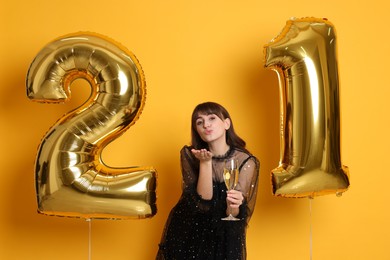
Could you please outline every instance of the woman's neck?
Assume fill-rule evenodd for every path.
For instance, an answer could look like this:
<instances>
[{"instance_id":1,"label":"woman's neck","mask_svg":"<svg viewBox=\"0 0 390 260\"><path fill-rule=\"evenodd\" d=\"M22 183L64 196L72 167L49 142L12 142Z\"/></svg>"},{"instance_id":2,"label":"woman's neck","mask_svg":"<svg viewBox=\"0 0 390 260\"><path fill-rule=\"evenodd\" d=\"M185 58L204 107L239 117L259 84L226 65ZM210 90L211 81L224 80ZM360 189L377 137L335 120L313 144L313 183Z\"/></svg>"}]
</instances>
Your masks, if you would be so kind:
<instances>
[{"instance_id":1,"label":"woman's neck","mask_svg":"<svg viewBox=\"0 0 390 260\"><path fill-rule=\"evenodd\" d=\"M209 149L213 156L220 156L225 154L229 151L230 147L225 141L224 143L220 144L209 143Z\"/></svg>"}]
</instances>

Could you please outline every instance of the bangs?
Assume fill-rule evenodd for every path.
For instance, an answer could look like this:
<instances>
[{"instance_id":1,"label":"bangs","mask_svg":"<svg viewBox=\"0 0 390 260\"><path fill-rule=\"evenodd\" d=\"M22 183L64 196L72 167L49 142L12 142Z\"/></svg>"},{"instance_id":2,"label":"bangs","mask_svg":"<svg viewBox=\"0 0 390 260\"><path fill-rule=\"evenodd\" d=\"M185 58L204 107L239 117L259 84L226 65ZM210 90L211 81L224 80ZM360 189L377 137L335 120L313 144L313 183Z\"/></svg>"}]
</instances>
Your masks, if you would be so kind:
<instances>
[{"instance_id":1,"label":"bangs","mask_svg":"<svg viewBox=\"0 0 390 260\"><path fill-rule=\"evenodd\" d=\"M212 102L207 102L199 105L194 109L192 119L193 122L197 119L199 115L207 115L214 114L218 116L222 120L226 118L220 105L217 104Z\"/></svg>"}]
</instances>

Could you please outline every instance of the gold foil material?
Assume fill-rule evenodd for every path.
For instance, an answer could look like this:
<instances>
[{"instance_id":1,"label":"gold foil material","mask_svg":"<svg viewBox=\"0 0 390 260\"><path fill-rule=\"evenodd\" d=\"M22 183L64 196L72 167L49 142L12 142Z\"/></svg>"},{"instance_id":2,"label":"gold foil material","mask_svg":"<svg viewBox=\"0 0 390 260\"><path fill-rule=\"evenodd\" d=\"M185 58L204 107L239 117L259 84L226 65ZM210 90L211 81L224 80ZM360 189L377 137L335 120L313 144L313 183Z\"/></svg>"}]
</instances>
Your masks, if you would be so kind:
<instances>
[{"instance_id":1,"label":"gold foil material","mask_svg":"<svg viewBox=\"0 0 390 260\"><path fill-rule=\"evenodd\" d=\"M73 80L82 78L88 81L92 89L90 98L77 109L66 114L47 132L40 144L36 158L35 173L36 190L38 203L38 212L47 215L75 217L90 219L123 219L152 217L156 212L156 171L151 167L140 167L116 168L105 165L100 156L105 146L125 132L139 118L145 103L146 87L143 71L136 57L120 44L98 34L81 32L61 37L47 44L35 57L29 68L26 81L27 95L31 100L46 103L61 103L70 99L70 86Z\"/></svg>"},{"instance_id":2,"label":"gold foil material","mask_svg":"<svg viewBox=\"0 0 390 260\"><path fill-rule=\"evenodd\" d=\"M311 197L335 193L339 195L349 188L349 168L341 163L340 142L340 124L339 85L336 44L336 35L334 27L328 20L315 18L303 18L299 19L290 19L280 34L264 46L265 66L277 72L279 80L280 106L280 159L279 166L271 171L273 195L284 197Z\"/></svg>"}]
</instances>

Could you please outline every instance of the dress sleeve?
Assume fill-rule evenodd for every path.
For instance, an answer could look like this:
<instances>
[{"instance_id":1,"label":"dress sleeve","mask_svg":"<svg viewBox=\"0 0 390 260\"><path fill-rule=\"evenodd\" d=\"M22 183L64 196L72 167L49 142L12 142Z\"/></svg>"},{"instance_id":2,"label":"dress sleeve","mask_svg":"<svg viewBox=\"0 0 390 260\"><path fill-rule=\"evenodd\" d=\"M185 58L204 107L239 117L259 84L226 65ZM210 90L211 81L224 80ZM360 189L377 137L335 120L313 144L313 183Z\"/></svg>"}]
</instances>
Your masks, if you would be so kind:
<instances>
[{"instance_id":1,"label":"dress sleeve","mask_svg":"<svg viewBox=\"0 0 390 260\"><path fill-rule=\"evenodd\" d=\"M199 172L199 163L191 153L191 147L186 146L181 149L180 155L181 162L182 180L182 200L186 200L188 202L188 206L194 211L200 211L201 213L205 213L209 212L212 208L213 202L210 200L206 200L202 199L200 195L197 192L197 184Z\"/></svg>"},{"instance_id":2,"label":"dress sleeve","mask_svg":"<svg viewBox=\"0 0 390 260\"><path fill-rule=\"evenodd\" d=\"M187 146L184 146L180 152L180 158L182 177L182 191L185 192L191 192L195 189L198 177L199 166L196 165L195 160L191 153L191 148Z\"/></svg>"},{"instance_id":3,"label":"dress sleeve","mask_svg":"<svg viewBox=\"0 0 390 260\"><path fill-rule=\"evenodd\" d=\"M241 167L237 189L242 192L244 197L244 201L246 220L248 224L249 220L253 213L256 201L258 184L258 179L260 167L260 164L257 158L253 156L249 156L243 163Z\"/></svg>"}]
</instances>

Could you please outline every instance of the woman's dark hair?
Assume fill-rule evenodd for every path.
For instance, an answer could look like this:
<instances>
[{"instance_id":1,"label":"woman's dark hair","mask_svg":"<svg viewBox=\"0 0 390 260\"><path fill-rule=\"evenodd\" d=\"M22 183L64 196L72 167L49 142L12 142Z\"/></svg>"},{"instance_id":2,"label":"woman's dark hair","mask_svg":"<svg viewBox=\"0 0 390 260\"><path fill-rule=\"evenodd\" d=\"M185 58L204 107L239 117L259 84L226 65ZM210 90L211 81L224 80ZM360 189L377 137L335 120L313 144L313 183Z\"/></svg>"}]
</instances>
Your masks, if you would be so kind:
<instances>
[{"instance_id":1,"label":"woman's dark hair","mask_svg":"<svg viewBox=\"0 0 390 260\"><path fill-rule=\"evenodd\" d=\"M213 102L206 102L200 104L196 106L192 114L191 125L191 138L192 146L196 149L207 149L208 147L207 143L203 141L197 131L196 126L196 120L200 114L206 114L204 115L214 114L218 116L222 120L229 118L231 122L230 127L226 133L226 141L229 146L232 147L247 151L245 147L246 146L246 142L236 134L233 126L233 122L228 112L224 107L217 103Z\"/></svg>"}]
</instances>

